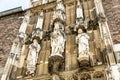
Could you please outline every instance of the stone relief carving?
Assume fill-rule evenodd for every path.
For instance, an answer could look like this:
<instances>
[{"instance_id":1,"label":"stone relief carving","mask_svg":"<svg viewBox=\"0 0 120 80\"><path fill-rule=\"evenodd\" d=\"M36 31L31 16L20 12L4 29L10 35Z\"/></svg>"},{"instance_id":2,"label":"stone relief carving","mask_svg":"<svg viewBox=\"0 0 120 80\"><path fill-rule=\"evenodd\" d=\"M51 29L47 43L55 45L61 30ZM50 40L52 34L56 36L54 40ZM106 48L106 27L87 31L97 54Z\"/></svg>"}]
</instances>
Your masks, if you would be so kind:
<instances>
[{"instance_id":1,"label":"stone relief carving","mask_svg":"<svg viewBox=\"0 0 120 80\"><path fill-rule=\"evenodd\" d=\"M57 2L56 11L54 11L53 20L55 20L57 18L62 19L60 20L65 21L66 17L65 12L65 8L63 4L62 0L57 0Z\"/></svg>"}]
</instances>

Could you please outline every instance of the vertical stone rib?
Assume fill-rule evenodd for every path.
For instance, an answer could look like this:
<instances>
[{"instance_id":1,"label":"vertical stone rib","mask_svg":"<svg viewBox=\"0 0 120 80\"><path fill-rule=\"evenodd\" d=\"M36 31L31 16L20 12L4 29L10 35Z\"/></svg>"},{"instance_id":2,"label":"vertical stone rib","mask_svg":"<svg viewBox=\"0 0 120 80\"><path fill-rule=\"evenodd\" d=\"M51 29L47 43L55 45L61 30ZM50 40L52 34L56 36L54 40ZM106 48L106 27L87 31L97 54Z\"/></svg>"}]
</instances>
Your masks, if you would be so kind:
<instances>
[{"instance_id":1,"label":"vertical stone rib","mask_svg":"<svg viewBox=\"0 0 120 80\"><path fill-rule=\"evenodd\" d=\"M99 26L101 34L102 37L101 37L103 40L105 44L106 50L110 63L110 65L115 64L116 63L115 58L115 56L113 52L113 46L112 48L113 44L110 32L108 27L107 20L105 18L104 10L102 5L102 1L100 0L94 0L95 5L96 9L97 16L101 17L100 18L99 22Z\"/></svg>"}]
</instances>

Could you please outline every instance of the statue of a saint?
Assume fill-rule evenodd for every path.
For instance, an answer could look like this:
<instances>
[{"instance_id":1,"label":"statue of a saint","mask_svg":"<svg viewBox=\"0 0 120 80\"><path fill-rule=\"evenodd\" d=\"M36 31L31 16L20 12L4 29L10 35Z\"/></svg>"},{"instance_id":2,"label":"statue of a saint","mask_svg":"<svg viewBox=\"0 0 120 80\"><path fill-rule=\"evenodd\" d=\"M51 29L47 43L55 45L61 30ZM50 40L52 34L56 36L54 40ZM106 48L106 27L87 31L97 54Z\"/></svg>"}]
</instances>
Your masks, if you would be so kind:
<instances>
[{"instance_id":1,"label":"statue of a saint","mask_svg":"<svg viewBox=\"0 0 120 80\"><path fill-rule=\"evenodd\" d=\"M44 15L43 11L39 14L37 23L36 28L38 28L42 30L44 19Z\"/></svg>"},{"instance_id":2,"label":"statue of a saint","mask_svg":"<svg viewBox=\"0 0 120 80\"><path fill-rule=\"evenodd\" d=\"M30 74L34 74L35 72L37 62L38 56L40 49L41 48L36 39L34 39L33 42L29 47L29 51L27 61L27 75Z\"/></svg>"},{"instance_id":3,"label":"statue of a saint","mask_svg":"<svg viewBox=\"0 0 120 80\"><path fill-rule=\"evenodd\" d=\"M78 45L78 50L79 54L87 54L89 51L89 37L87 33L83 32L83 30L82 29L78 29L78 36L76 38L76 42Z\"/></svg>"},{"instance_id":4,"label":"statue of a saint","mask_svg":"<svg viewBox=\"0 0 120 80\"><path fill-rule=\"evenodd\" d=\"M64 51L65 39L65 35L62 29L59 28L61 27L55 26L54 31L51 37L51 42L52 52L51 56L56 55L62 56L62 54Z\"/></svg>"}]
</instances>

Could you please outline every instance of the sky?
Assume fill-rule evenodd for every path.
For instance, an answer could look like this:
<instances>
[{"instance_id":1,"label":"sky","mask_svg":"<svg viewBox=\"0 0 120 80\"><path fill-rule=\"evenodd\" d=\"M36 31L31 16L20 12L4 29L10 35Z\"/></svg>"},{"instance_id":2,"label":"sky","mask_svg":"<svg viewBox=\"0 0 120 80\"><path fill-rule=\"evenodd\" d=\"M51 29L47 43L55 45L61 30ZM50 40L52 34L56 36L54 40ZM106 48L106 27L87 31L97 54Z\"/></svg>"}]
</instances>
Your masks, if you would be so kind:
<instances>
[{"instance_id":1,"label":"sky","mask_svg":"<svg viewBox=\"0 0 120 80\"><path fill-rule=\"evenodd\" d=\"M14 8L22 6L22 8L23 10L28 8L30 4L29 0L0 0L0 12Z\"/></svg>"}]
</instances>

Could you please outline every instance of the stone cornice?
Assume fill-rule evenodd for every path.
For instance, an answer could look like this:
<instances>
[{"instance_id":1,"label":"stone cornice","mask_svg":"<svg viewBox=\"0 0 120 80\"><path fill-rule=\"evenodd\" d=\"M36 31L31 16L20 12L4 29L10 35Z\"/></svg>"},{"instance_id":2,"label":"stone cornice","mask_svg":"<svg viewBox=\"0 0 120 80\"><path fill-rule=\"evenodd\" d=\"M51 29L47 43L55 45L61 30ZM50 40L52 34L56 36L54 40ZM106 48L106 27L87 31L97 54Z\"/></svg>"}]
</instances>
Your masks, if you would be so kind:
<instances>
[{"instance_id":1,"label":"stone cornice","mask_svg":"<svg viewBox=\"0 0 120 80\"><path fill-rule=\"evenodd\" d=\"M38 5L28 9L26 10L30 10L34 13L36 13L42 10L49 11L50 10L54 10L57 3L55 2L57 1L54 1L46 4ZM64 5L70 4L76 2L76 0L63 0Z\"/></svg>"}]
</instances>

